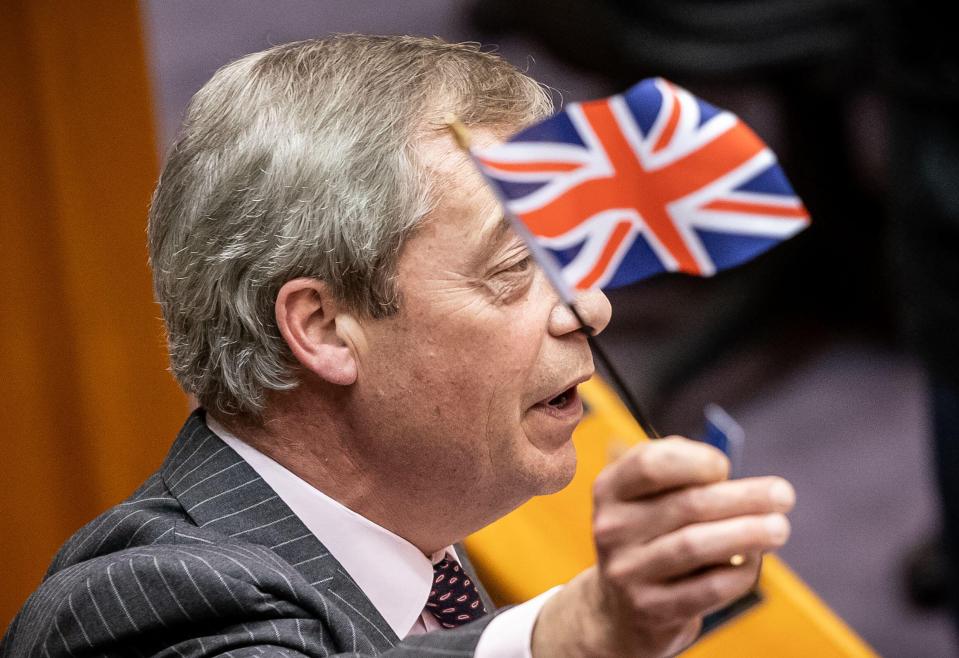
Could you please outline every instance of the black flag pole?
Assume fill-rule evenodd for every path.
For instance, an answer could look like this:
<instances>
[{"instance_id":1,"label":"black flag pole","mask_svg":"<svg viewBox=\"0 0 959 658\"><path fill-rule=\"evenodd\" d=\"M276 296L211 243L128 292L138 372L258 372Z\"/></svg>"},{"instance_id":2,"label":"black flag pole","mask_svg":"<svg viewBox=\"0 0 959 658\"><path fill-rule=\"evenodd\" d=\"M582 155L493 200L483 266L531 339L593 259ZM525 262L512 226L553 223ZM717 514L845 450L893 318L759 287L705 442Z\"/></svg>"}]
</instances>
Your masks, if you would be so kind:
<instances>
[{"instance_id":1,"label":"black flag pole","mask_svg":"<svg viewBox=\"0 0 959 658\"><path fill-rule=\"evenodd\" d=\"M590 348L597 357L610 377L621 398L634 418L649 438L654 439L661 437L654 427L648 417L643 411L634 395L621 376L606 352L596 338L594 328L587 324L580 315L575 305L567 305L580 324L580 329L587 337Z\"/></svg>"},{"instance_id":2,"label":"black flag pole","mask_svg":"<svg viewBox=\"0 0 959 658\"><path fill-rule=\"evenodd\" d=\"M506 217L516 232L523 238L533 257L543 271L563 302L579 322L581 331L587 336L589 346L602 364L609 376L614 387L634 418L649 438L660 438L659 434L641 408L635 396L627 385L608 355L596 339L595 329L584 320L576 306L574 293L563 278L559 267L552 255L537 241L526 226L510 209L505 198L495 185L489 185L496 196ZM472 150L470 136L468 130L455 116L449 115L446 119L446 124L456 143L467 155L480 174L485 176L481 166Z\"/></svg>"}]
</instances>

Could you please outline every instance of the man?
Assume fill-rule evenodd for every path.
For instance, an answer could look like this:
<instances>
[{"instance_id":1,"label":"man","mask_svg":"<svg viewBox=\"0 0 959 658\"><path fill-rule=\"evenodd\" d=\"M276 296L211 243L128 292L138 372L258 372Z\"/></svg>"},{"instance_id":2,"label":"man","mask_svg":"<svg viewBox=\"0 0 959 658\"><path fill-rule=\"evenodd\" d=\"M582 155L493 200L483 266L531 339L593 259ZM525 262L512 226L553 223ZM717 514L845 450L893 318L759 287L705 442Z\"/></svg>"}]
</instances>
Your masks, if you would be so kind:
<instances>
[{"instance_id":1,"label":"man","mask_svg":"<svg viewBox=\"0 0 959 658\"><path fill-rule=\"evenodd\" d=\"M595 534L600 563L566 585L523 605L490 615L457 542L532 497L562 489L576 469L570 436L583 411L575 388L594 371L585 335L504 221L496 201L444 130L443 117L453 112L487 144L550 112L541 87L492 54L434 39L348 35L275 47L225 66L197 95L162 174L151 208L149 238L156 294L166 322L173 373L203 407L190 416L162 468L128 499L79 531L58 554L44 583L11 626L2 648L11 654L289 655L374 654L421 655L656 656L673 654L695 638L703 614L741 596L755 581L762 553L785 542L793 492L777 477L726 482L727 462L717 450L675 437L637 448L609 467L595 483ZM596 291L577 301L582 319L600 331L610 319L608 301Z\"/></svg>"}]
</instances>

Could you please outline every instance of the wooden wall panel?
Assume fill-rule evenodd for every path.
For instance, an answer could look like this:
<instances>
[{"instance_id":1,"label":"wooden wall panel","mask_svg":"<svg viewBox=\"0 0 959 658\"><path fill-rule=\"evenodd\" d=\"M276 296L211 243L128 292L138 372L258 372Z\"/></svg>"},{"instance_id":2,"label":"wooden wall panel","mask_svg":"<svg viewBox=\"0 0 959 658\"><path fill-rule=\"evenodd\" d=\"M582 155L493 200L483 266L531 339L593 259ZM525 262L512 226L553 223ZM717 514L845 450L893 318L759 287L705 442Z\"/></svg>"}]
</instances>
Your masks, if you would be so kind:
<instances>
[{"instance_id":1,"label":"wooden wall panel","mask_svg":"<svg viewBox=\"0 0 959 658\"><path fill-rule=\"evenodd\" d=\"M159 311L152 301L145 245L146 212L157 171L149 91L137 5L131 1L75 3L40 0L5 0L0 3L0 410L4 437L0 459L0 553L4 558L0 605L0 628L4 628L41 577L58 545L78 527L124 496L158 465L186 412L186 402L167 372Z\"/></svg>"}]
</instances>

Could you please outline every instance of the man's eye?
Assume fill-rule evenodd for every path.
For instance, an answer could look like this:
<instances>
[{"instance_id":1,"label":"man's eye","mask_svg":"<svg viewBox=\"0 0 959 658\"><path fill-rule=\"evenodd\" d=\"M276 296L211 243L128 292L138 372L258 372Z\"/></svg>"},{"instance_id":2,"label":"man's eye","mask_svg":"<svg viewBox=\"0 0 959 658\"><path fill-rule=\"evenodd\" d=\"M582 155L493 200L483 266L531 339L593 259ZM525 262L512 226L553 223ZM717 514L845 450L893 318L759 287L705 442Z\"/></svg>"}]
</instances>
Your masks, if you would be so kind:
<instances>
[{"instance_id":1,"label":"man's eye","mask_svg":"<svg viewBox=\"0 0 959 658\"><path fill-rule=\"evenodd\" d=\"M500 274L510 274L523 273L530 269L532 262L532 258L528 255L523 258L510 264L507 266L500 269L497 273Z\"/></svg>"}]
</instances>

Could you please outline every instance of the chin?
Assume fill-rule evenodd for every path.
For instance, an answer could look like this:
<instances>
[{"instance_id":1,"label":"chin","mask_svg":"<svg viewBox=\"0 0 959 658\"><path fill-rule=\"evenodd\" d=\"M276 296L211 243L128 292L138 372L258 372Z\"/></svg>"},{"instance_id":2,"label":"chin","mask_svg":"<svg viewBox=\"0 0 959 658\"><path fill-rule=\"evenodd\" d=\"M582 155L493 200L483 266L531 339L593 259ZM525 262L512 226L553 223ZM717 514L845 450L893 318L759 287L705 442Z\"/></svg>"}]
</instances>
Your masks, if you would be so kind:
<instances>
[{"instance_id":1,"label":"chin","mask_svg":"<svg viewBox=\"0 0 959 658\"><path fill-rule=\"evenodd\" d=\"M495 512L485 521L484 525L491 523L537 496L553 494L565 488L572 480L576 470L576 451L572 449L561 457L557 454L549 455L546 461L542 461L542 454L540 461L534 465L527 462L524 468L513 470L508 476L504 469L499 470L500 478L490 483L485 492L492 503L490 507ZM514 467L522 462L518 460L513 462ZM480 496L473 496L478 500Z\"/></svg>"},{"instance_id":2,"label":"chin","mask_svg":"<svg viewBox=\"0 0 959 658\"><path fill-rule=\"evenodd\" d=\"M539 474L537 490L534 495L546 495L555 493L566 487L572 480L576 472L577 458L574 446L570 443L562 450L550 456L550 461Z\"/></svg>"}]
</instances>

